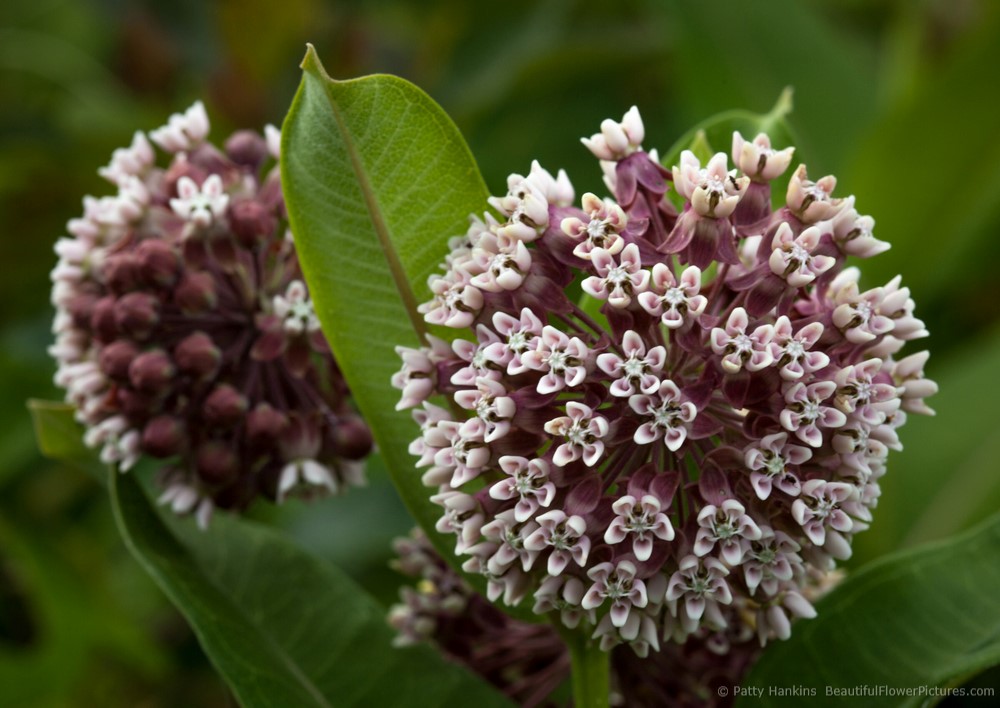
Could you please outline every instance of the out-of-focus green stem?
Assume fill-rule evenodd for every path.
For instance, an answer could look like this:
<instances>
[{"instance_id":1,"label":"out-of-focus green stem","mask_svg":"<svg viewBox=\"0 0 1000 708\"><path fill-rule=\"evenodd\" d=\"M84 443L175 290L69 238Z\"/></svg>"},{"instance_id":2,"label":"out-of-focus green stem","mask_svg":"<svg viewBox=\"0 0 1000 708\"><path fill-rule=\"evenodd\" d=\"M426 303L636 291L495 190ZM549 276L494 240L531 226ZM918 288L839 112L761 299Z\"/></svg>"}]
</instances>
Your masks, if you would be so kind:
<instances>
[{"instance_id":1,"label":"out-of-focus green stem","mask_svg":"<svg viewBox=\"0 0 1000 708\"><path fill-rule=\"evenodd\" d=\"M574 701L574 708L609 708L609 698L610 654L600 649L596 642L590 639L582 632L561 628L560 632L569 649L571 658L571 677Z\"/></svg>"}]
</instances>

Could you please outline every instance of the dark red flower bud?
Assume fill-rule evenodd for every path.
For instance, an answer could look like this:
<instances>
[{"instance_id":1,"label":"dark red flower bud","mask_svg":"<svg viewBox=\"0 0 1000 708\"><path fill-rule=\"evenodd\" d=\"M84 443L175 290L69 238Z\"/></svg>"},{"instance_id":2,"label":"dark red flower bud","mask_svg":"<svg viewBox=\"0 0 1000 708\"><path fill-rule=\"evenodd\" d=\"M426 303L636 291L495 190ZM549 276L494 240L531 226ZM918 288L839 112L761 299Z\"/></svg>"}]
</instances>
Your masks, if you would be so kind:
<instances>
[{"instance_id":1,"label":"dark red flower bud","mask_svg":"<svg viewBox=\"0 0 1000 708\"><path fill-rule=\"evenodd\" d=\"M186 314L195 314L205 312L214 309L217 303L217 296L213 277L208 272L189 272L184 275L174 292L174 301Z\"/></svg>"},{"instance_id":2,"label":"dark red flower bud","mask_svg":"<svg viewBox=\"0 0 1000 708\"><path fill-rule=\"evenodd\" d=\"M206 399L203 405L203 417L211 425L222 427L230 427L242 419L246 412L248 407L247 399L233 387L227 384L222 384L215 387Z\"/></svg>"},{"instance_id":3,"label":"dark red flower bud","mask_svg":"<svg viewBox=\"0 0 1000 708\"><path fill-rule=\"evenodd\" d=\"M128 371L130 384L138 390L150 394L160 394L165 392L170 386L176 370L168 355L163 350L152 350L141 354L132 361Z\"/></svg>"},{"instance_id":4,"label":"dark red flower bud","mask_svg":"<svg viewBox=\"0 0 1000 708\"><path fill-rule=\"evenodd\" d=\"M103 266L102 272L106 284L111 292L120 295L134 290L138 283L138 262L134 255L127 253L118 253L108 257Z\"/></svg>"},{"instance_id":5,"label":"dark red flower bud","mask_svg":"<svg viewBox=\"0 0 1000 708\"><path fill-rule=\"evenodd\" d=\"M115 399L121 411L132 419L141 420L146 418L157 411L159 407L160 398L154 395L137 391L127 387L117 388Z\"/></svg>"},{"instance_id":6,"label":"dark red flower bud","mask_svg":"<svg viewBox=\"0 0 1000 708\"><path fill-rule=\"evenodd\" d=\"M142 441L143 450L147 453L160 458L170 457L179 453L185 447L186 439L183 423L174 416L166 415L159 415L148 422L143 430Z\"/></svg>"},{"instance_id":7,"label":"dark red flower bud","mask_svg":"<svg viewBox=\"0 0 1000 708\"><path fill-rule=\"evenodd\" d=\"M373 441L371 433L368 427L360 417L354 415L350 415L340 419L332 429L332 440L335 453L341 457L354 460L363 458L371 452Z\"/></svg>"},{"instance_id":8,"label":"dark red flower bud","mask_svg":"<svg viewBox=\"0 0 1000 708\"><path fill-rule=\"evenodd\" d=\"M117 323L117 298L109 295L100 299L93 304L90 321L90 328L93 332L96 339L103 343L112 341L119 336L119 327Z\"/></svg>"},{"instance_id":9,"label":"dark red flower bud","mask_svg":"<svg viewBox=\"0 0 1000 708\"><path fill-rule=\"evenodd\" d=\"M203 443L198 447L195 464L198 474L206 482L213 485L222 485L232 482L236 477L239 471L239 458L233 449L223 441L212 440Z\"/></svg>"},{"instance_id":10,"label":"dark red flower bud","mask_svg":"<svg viewBox=\"0 0 1000 708\"><path fill-rule=\"evenodd\" d=\"M230 159L235 163L253 168L259 167L268 157L267 144L261 135L254 131L246 130L241 130L229 137L225 143L225 150Z\"/></svg>"},{"instance_id":11,"label":"dark red flower bud","mask_svg":"<svg viewBox=\"0 0 1000 708\"><path fill-rule=\"evenodd\" d=\"M136 250L136 259L138 266L138 276L141 281L149 285L163 287L172 287L176 282L179 274L181 262L178 254L175 248L165 241L149 239L140 243Z\"/></svg>"},{"instance_id":12,"label":"dark red flower bud","mask_svg":"<svg viewBox=\"0 0 1000 708\"><path fill-rule=\"evenodd\" d=\"M246 432L251 445L259 447L265 447L274 443L284 431L288 424L288 419L286 415L266 402L261 402L247 415L246 426Z\"/></svg>"},{"instance_id":13,"label":"dark red flower bud","mask_svg":"<svg viewBox=\"0 0 1000 708\"><path fill-rule=\"evenodd\" d=\"M94 310L96 304L99 300L99 296L89 293L79 293L70 298L66 306L75 326L82 328L90 328Z\"/></svg>"},{"instance_id":14,"label":"dark red flower bud","mask_svg":"<svg viewBox=\"0 0 1000 708\"><path fill-rule=\"evenodd\" d=\"M257 315L255 324L260 333L251 350L250 354L253 359L260 361L273 361L285 351L288 341L281 319L273 314Z\"/></svg>"},{"instance_id":15,"label":"dark red flower bud","mask_svg":"<svg viewBox=\"0 0 1000 708\"><path fill-rule=\"evenodd\" d=\"M272 211L257 201L245 200L232 204L230 208L230 225L233 232L242 244L248 247L252 247L262 242L274 234L277 224L277 220Z\"/></svg>"},{"instance_id":16,"label":"dark red flower bud","mask_svg":"<svg viewBox=\"0 0 1000 708\"><path fill-rule=\"evenodd\" d=\"M155 297L147 293L139 292L133 292L125 295L117 300L114 309L115 322L120 331L138 340L148 339L159 321L159 302Z\"/></svg>"},{"instance_id":17,"label":"dark red flower bud","mask_svg":"<svg viewBox=\"0 0 1000 708\"><path fill-rule=\"evenodd\" d=\"M106 346L101 352L99 361L101 369L105 375L117 381L124 382L129 379L129 367L139 354L138 346L127 340L117 340Z\"/></svg>"},{"instance_id":18,"label":"dark red flower bud","mask_svg":"<svg viewBox=\"0 0 1000 708\"><path fill-rule=\"evenodd\" d=\"M189 335L174 348L174 359L180 371L200 379L214 376L220 365L222 358L222 354L209 335L199 331Z\"/></svg>"}]
</instances>

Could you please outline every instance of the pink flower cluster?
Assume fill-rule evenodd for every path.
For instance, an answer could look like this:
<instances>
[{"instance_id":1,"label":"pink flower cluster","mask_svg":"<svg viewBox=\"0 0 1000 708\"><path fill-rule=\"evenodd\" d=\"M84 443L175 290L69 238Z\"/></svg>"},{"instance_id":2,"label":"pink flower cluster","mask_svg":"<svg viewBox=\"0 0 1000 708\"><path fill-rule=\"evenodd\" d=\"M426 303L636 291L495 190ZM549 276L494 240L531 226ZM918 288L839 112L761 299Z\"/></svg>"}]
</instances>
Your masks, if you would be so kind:
<instances>
[{"instance_id":1,"label":"pink flower cluster","mask_svg":"<svg viewBox=\"0 0 1000 708\"><path fill-rule=\"evenodd\" d=\"M372 445L368 427L352 412L345 384L327 346L302 277L287 222L277 166L280 135L269 125L263 136L250 131L236 132L220 151L208 141L209 120L200 102L147 135L137 131L130 146L116 150L100 174L118 188L114 196L84 198L84 215L68 222L69 235L54 246L60 261L52 273L56 340L50 349L58 364L56 379L86 430L85 443L100 450L102 460L128 470L144 455L165 459L163 500L179 513L194 513L204 527L215 507L242 509L260 494L279 501L293 492L335 492L364 480L361 461ZM167 157L166 166L158 165L156 144Z\"/></svg>"},{"instance_id":2,"label":"pink flower cluster","mask_svg":"<svg viewBox=\"0 0 1000 708\"><path fill-rule=\"evenodd\" d=\"M900 278L863 291L856 267L844 267L847 256L867 258L889 247L872 236L873 220L855 210L853 197L834 197L834 177L811 181L802 165L793 172L782 206L772 206L771 182L790 167L794 149L775 150L763 133L750 141L734 133L731 155L717 153L704 165L688 150L670 171L641 148L645 129L634 107L619 123L608 119L585 144L600 161L610 198L586 193L578 204L565 172L554 176L535 162L528 175L510 175L507 195L489 200L495 211L473 219L466 236L452 239L442 274L430 277L431 300L420 307L429 323L465 331L450 342L433 337L419 350L399 348L404 365L393 381L421 429L411 448L442 512L438 531L453 534L466 570L487 577L490 599L558 615L567 627L583 627L606 648L626 642L642 656L665 641L761 642L789 636L792 620L815 615L810 598L839 561L850 557L852 536L869 525L890 449L900 449L898 431L909 413L931 413L924 401L937 387L922 375L928 352L900 355L905 342L928 335Z\"/></svg>"}]
</instances>

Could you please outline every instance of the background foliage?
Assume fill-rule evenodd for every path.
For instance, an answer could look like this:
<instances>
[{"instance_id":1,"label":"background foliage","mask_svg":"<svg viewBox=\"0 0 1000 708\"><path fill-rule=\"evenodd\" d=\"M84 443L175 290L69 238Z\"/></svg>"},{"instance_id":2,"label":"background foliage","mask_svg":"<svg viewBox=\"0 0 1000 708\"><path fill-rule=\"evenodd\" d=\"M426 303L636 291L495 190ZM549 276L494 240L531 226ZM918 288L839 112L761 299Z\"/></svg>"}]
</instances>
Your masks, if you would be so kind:
<instances>
[{"instance_id":1,"label":"background foliage","mask_svg":"<svg viewBox=\"0 0 1000 708\"><path fill-rule=\"evenodd\" d=\"M600 189L600 176L577 137L592 134L600 121L638 103L647 124L647 146L667 149L691 124L726 108L766 111L786 84L795 86L794 129L811 174L837 173L843 194L857 193L860 209L877 218L876 236L893 242L893 250L865 265L871 286L902 272L933 335L929 375L941 383L937 419L913 418L905 431L906 450L894 458L873 529L859 537L854 563L967 528L1000 507L999 440L991 404L1000 394L1000 282L992 274L1000 247L1000 141L1000 101L991 78L1000 59L1000 5L983 0L714 2L632 0L616 3L577 1L470 3L451 0L416 2L237 1L15 0L0 7L0 238L5 249L0 299L0 705L219 705L230 699L185 624L128 554L116 533L102 486L89 474L39 459L24 402L29 396L52 398L51 365L43 353L48 340L47 273L55 260L50 249L67 219L79 213L81 195L105 190L95 169L138 128L151 129L196 98L205 97L218 138L234 127L279 123L299 82L304 42L312 41L332 76L347 77L378 71L396 73L420 85L452 116L469 142L492 193L500 192L507 172L526 170L532 158L569 171L579 192ZM386 568L390 539L410 526L385 475L374 470L370 488L345 499L257 512L284 527L299 545L335 562L385 603L393 601L396 579Z\"/></svg>"}]
</instances>

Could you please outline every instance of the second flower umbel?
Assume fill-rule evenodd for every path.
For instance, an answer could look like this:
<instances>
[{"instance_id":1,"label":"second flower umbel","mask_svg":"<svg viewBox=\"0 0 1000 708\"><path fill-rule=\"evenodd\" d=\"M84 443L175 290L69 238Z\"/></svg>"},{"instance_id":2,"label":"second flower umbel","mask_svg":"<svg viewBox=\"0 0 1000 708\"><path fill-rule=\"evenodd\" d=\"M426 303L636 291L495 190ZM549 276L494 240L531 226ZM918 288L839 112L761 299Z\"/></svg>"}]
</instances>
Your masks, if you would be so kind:
<instances>
[{"instance_id":1,"label":"second flower umbel","mask_svg":"<svg viewBox=\"0 0 1000 708\"><path fill-rule=\"evenodd\" d=\"M453 533L466 570L487 577L490 599L517 605L530 596L536 612L553 612L599 639L604 649L626 642L641 656L660 649L662 641L693 642L724 654L731 645L789 637L792 620L815 615L810 600L829 586L836 561L850 557L852 535L867 528L880 493L878 482L908 412L930 413L923 400L937 388L922 375L927 352L900 356L905 342L927 335L900 280L862 291L857 268L844 268L847 256L868 257L888 248L872 236L873 220L856 212L853 198L834 197L835 178L810 181L803 165L794 170L783 205L773 209L770 182L791 167L792 149L774 150L765 134L748 141L734 134L731 157L719 152L704 166L687 150L671 172L660 166L655 152L643 152L644 127L635 108L584 142L601 164L611 199L585 193L578 207L569 178L533 164L528 176L510 175L507 195L489 200L497 213L474 219L466 236L452 239L442 275L430 278L433 299L420 307L428 322L472 332L449 343L432 337L422 350L400 349L405 365L393 380L422 430L411 447L443 513L437 529ZM567 296L576 283L589 298L579 303ZM667 197L671 185L684 204L680 212Z\"/></svg>"}]
</instances>

